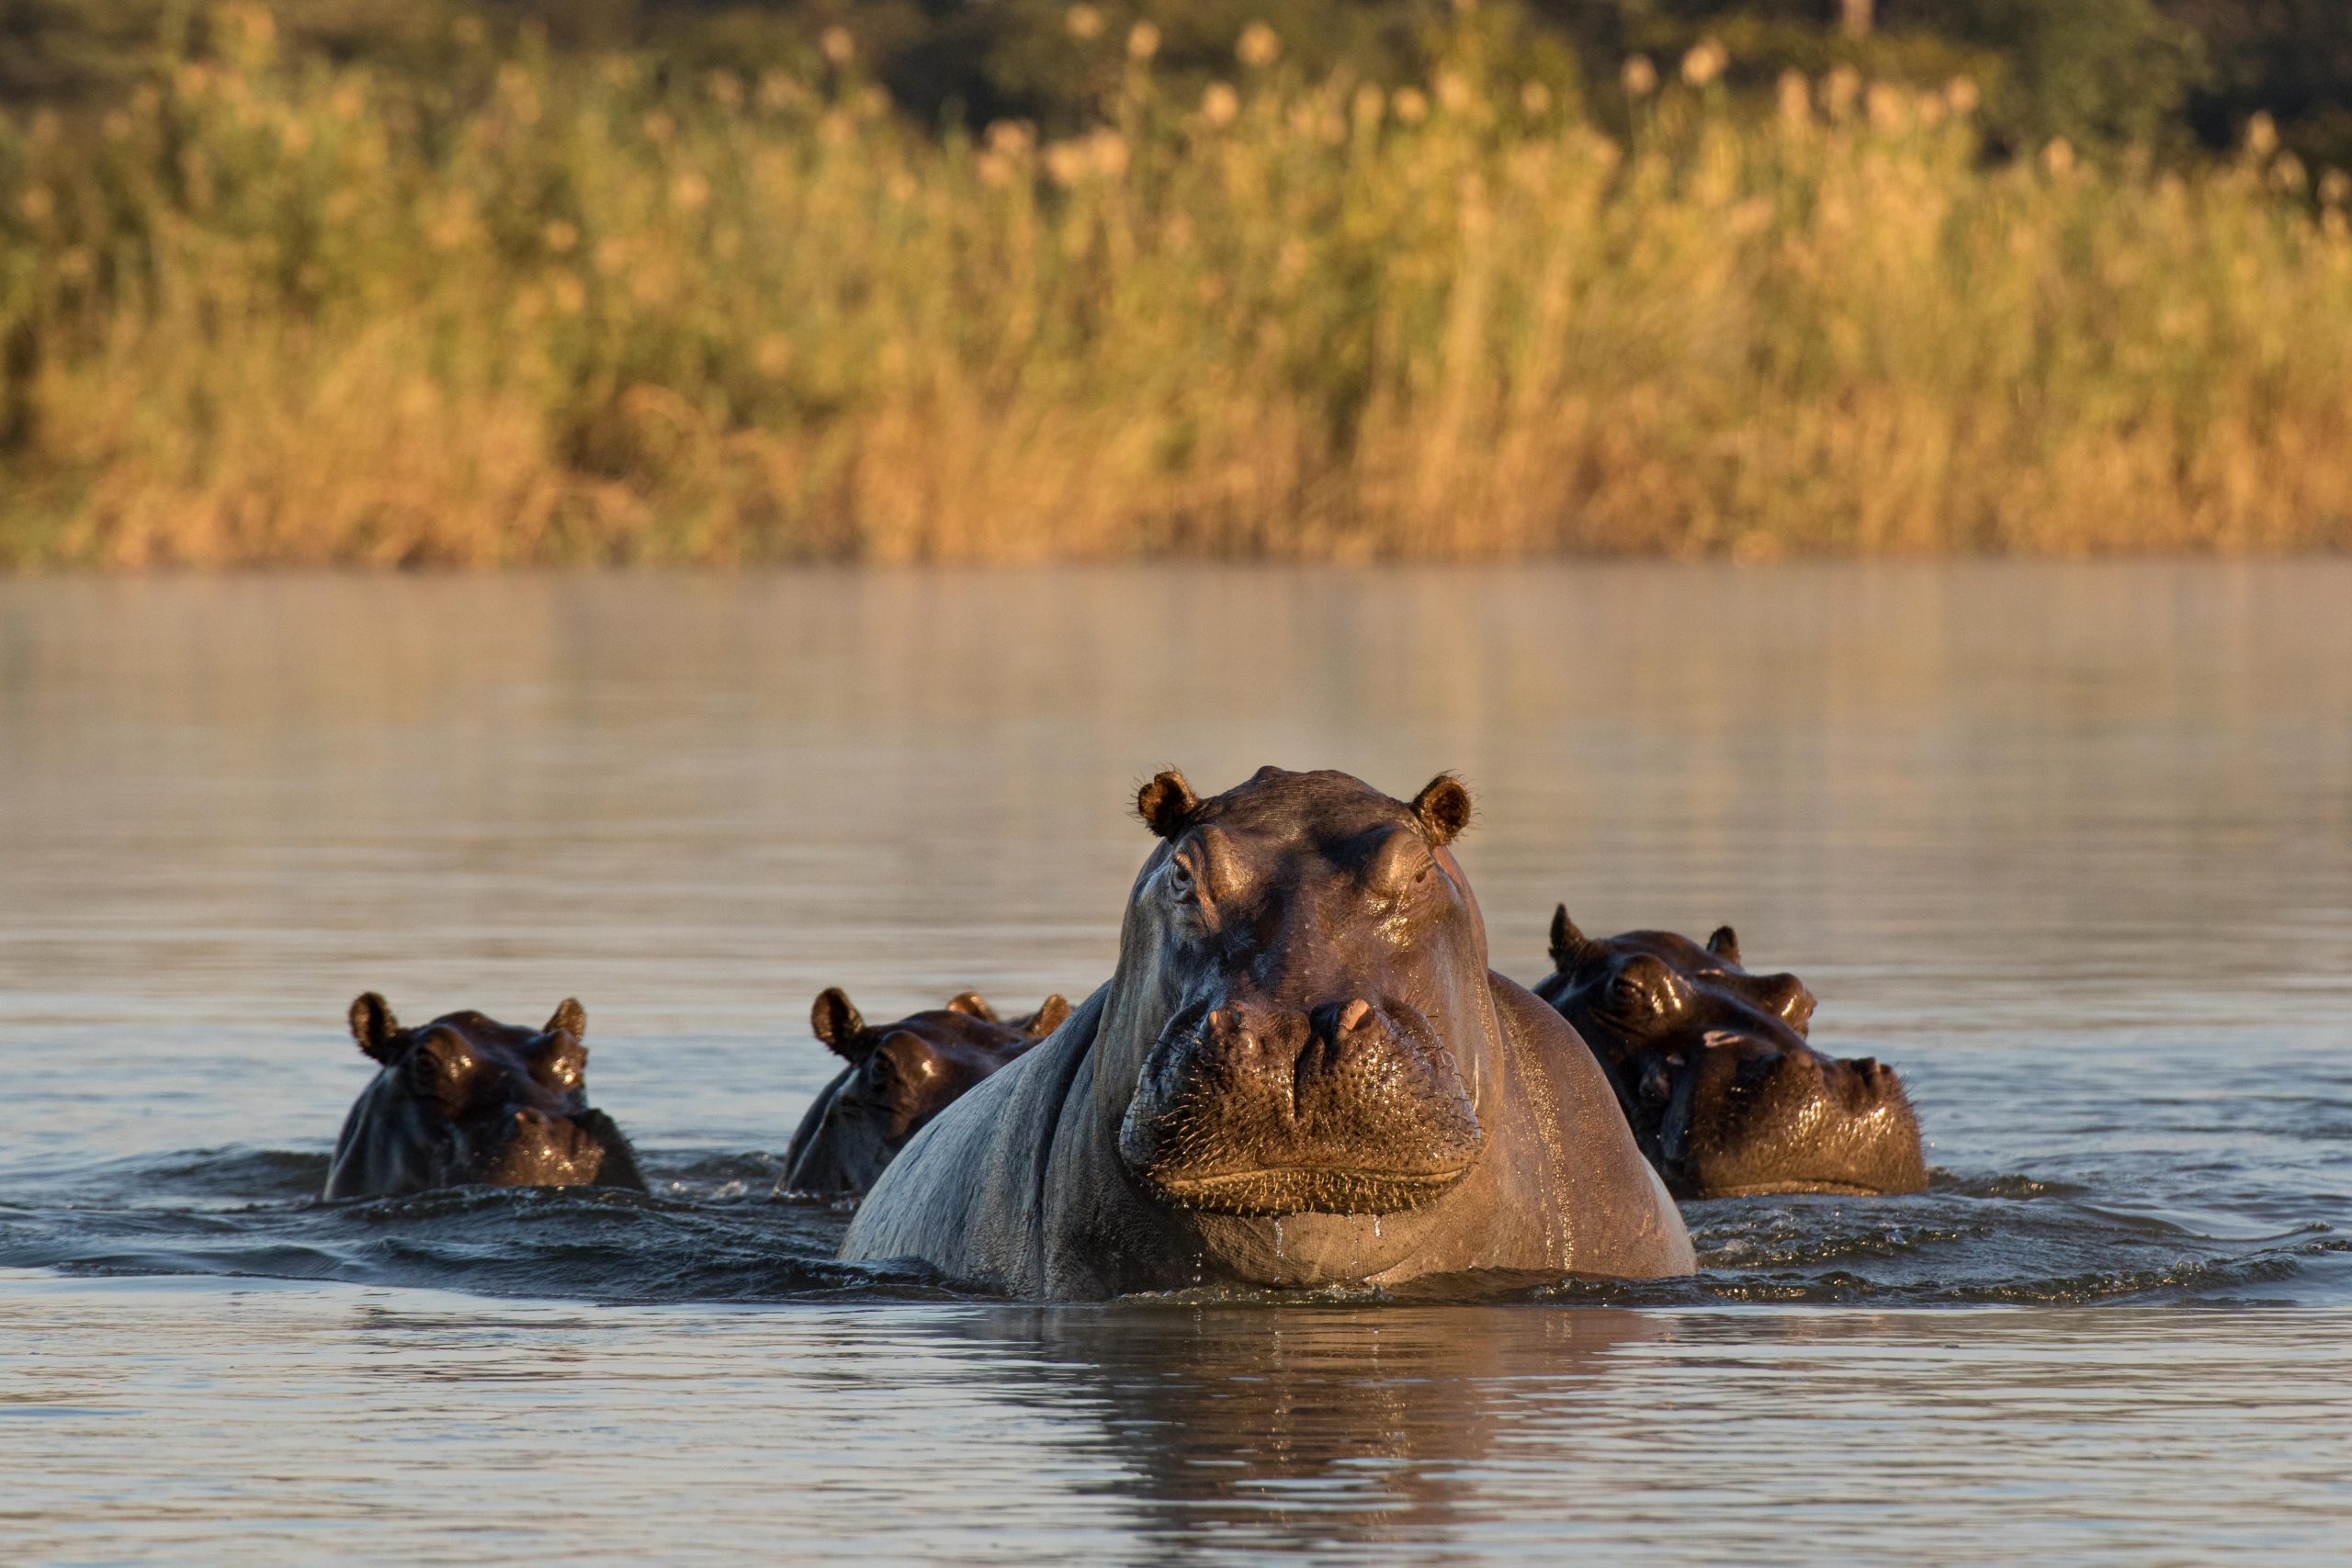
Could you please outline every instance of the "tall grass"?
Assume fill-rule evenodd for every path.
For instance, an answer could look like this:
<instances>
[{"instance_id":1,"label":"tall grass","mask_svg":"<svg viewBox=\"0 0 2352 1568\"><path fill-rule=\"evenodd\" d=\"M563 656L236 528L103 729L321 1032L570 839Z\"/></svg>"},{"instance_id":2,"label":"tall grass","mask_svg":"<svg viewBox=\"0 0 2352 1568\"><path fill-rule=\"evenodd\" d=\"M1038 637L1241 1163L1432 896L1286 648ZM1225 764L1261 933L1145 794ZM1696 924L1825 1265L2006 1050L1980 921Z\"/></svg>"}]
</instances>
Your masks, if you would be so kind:
<instances>
[{"instance_id":1,"label":"tall grass","mask_svg":"<svg viewBox=\"0 0 2352 1568\"><path fill-rule=\"evenodd\" d=\"M1784 82L1778 116L1734 112L1705 53L1635 105L1634 135L1620 142L1482 57L1471 32L1426 89L1295 79L1261 38L1205 97L1161 91L1140 38L1097 130L1046 146L1017 125L942 139L908 127L846 60L811 75L664 82L627 58L575 68L482 44L469 76L424 91L276 53L266 13L240 13L220 58L179 60L90 126L36 120L0 132L0 563L98 565L1102 557L1487 558L1549 552L2267 551L2352 545L2352 252L2340 179L2318 193L2257 134L2236 162L2184 175L2074 158L2062 144L1999 167L1982 161L1965 86L1927 96L1838 78Z\"/></svg>"}]
</instances>

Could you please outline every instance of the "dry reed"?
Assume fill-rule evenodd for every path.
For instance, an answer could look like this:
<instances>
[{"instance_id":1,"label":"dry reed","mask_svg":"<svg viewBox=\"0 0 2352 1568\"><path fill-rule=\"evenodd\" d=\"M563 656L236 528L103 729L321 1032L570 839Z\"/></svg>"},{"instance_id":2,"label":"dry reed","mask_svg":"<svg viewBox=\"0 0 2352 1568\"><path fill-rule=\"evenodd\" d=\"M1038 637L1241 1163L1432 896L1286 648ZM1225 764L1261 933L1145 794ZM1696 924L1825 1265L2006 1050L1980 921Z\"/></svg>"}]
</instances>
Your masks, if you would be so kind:
<instances>
[{"instance_id":1,"label":"dry reed","mask_svg":"<svg viewBox=\"0 0 2352 1568\"><path fill-rule=\"evenodd\" d=\"M1963 83L1943 95L1790 80L1776 116L1737 112L1704 60L1641 96L1625 142L1505 77L1467 40L1424 89L1296 80L1270 54L1195 100L1162 89L1142 48L1092 132L1045 145L1020 125L938 139L908 127L850 62L822 75L659 84L627 58L580 67L483 54L481 88L421 95L354 70L280 58L263 12L243 13L222 58L184 61L85 129L38 118L0 130L0 565L989 559L1202 555L1339 559L1612 553L2287 551L2352 544L2352 252L2339 179L2315 193L2257 130L2236 161L2184 175L2075 157L2062 144L1999 167L1983 161Z\"/></svg>"}]
</instances>

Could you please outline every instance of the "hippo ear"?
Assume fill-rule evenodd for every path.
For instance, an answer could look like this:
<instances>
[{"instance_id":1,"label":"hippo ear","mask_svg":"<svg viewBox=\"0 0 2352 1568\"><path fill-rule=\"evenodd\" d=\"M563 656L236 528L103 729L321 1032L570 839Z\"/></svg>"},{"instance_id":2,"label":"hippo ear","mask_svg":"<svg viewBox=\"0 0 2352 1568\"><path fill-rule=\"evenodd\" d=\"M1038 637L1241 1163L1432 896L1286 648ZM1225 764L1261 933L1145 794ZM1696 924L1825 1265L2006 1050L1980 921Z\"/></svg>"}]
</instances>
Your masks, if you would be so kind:
<instances>
[{"instance_id":1,"label":"hippo ear","mask_svg":"<svg viewBox=\"0 0 2352 1568\"><path fill-rule=\"evenodd\" d=\"M1180 771L1170 769L1161 772L1138 790L1136 811L1152 832L1162 839L1173 839L1184 830L1200 802Z\"/></svg>"},{"instance_id":2,"label":"hippo ear","mask_svg":"<svg viewBox=\"0 0 2352 1568\"><path fill-rule=\"evenodd\" d=\"M577 998L566 998L558 1007L548 1020L542 1032L552 1033L560 1032L569 1033L576 1040L584 1038L586 1021L584 1009Z\"/></svg>"},{"instance_id":3,"label":"hippo ear","mask_svg":"<svg viewBox=\"0 0 2352 1568\"><path fill-rule=\"evenodd\" d=\"M967 990L958 994L947 1002L947 1010L991 1022L1000 1021L998 1013L977 990Z\"/></svg>"},{"instance_id":4,"label":"hippo ear","mask_svg":"<svg viewBox=\"0 0 2352 1568\"><path fill-rule=\"evenodd\" d=\"M401 1029L386 1001L379 994L369 992L361 995L351 1005L348 1015L351 1032L364 1053L373 1059L389 1064L398 1054L390 1042Z\"/></svg>"},{"instance_id":5,"label":"hippo ear","mask_svg":"<svg viewBox=\"0 0 2352 1568\"><path fill-rule=\"evenodd\" d=\"M1573 924L1565 907L1563 903L1555 908L1550 930L1550 953L1557 968L1565 972L1577 967L1589 958L1595 945Z\"/></svg>"},{"instance_id":6,"label":"hippo ear","mask_svg":"<svg viewBox=\"0 0 2352 1568\"><path fill-rule=\"evenodd\" d=\"M1442 847L1453 841L1468 825L1474 811L1468 789L1452 773L1439 773L1416 795L1410 807L1433 847Z\"/></svg>"},{"instance_id":7,"label":"hippo ear","mask_svg":"<svg viewBox=\"0 0 2352 1568\"><path fill-rule=\"evenodd\" d=\"M1032 1038L1042 1038L1050 1034L1066 1021L1071 1011L1069 1003L1060 994L1050 994L1023 1025L1023 1033Z\"/></svg>"},{"instance_id":8,"label":"hippo ear","mask_svg":"<svg viewBox=\"0 0 2352 1568\"><path fill-rule=\"evenodd\" d=\"M1718 958L1736 965L1742 963L1737 936L1733 927L1726 924L1718 927L1711 935L1706 943L1707 951Z\"/></svg>"},{"instance_id":9,"label":"hippo ear","mask_svg":"<svg viewBox=\"0 0 2352 1568\"><path fill-rule=\"evenodd\" d=\"M865 1029L861 1015L840 987L829 987L816 998L811 1010L811 1028L815 1037L838 1055L854 1061L860 1057L855 1046Z\"/></svg>"}]
</instances>

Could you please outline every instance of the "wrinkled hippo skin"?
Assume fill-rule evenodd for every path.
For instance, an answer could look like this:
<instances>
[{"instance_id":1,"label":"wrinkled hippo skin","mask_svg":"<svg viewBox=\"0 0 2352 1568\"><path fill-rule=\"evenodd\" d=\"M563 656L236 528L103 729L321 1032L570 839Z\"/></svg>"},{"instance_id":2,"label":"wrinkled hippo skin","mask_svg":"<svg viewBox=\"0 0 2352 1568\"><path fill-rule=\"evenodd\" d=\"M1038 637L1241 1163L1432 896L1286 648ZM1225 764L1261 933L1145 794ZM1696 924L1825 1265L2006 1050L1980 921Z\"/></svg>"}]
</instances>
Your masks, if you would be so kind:
<instances>
[{"instance_id":1,"label":"wrinkled hippo skin","mask_svg":"<svg viewBox=\"0 0 2352 1568\"><path fill-rule=\"evenodd\" d=\"M1736 932L1719 927L1704 947L1675 933L1642 931L1595 942L1577 931L1562 906L1554 919L1551 947L1556 971L1535 987L1584 1037L1608 1073L1641 1147L1678 1199L1778 1193L1899 1194L1921 1190L1927 1179L1917 1122L1897 1074L1872 1058L1839 1059L1816 1050L1804 1039L1815 1008L1814 995L1792 975L1751 975L1741 965Z\"/></svg>"},{"instance_id":2,"label":"wrinkled hippo skin","mask_svg":"<svg viewBox=\"0 0 2352 1568\"><path fill-rule=\"evenodd\" d=\"M848 1259L911 1259L967 1286L1032 1298L1084 1299L1195 1285L1312 1286L1464 1274L1661 1276L1690 1269L1691 1246L1671 1199L1637 1148L1596 1059L1555 1012L1488 968L1484 920L1449 844L1469 819L1467 791L1442 774L1408 806L1340 773L1290 773L1271 768L1204 802L1172 771L1143 786L1138 810L1159 840L1131 888L1115 974L1050 1039L988 1079L932 1122L883 1173L850 1225L841 1250Z\"/></svg>"},{"instance_id":3,"label":"wrinkled hippo skin","mask_svg":"<svg viewBox=\"0 0 2352 1568\"><path fill-rule=\"evenodd\" d=\"M787 1149L783 1190L800 1194L831 1198L864 1194L911 1136L970 1089L1051 1033L1069 1015L1069 1004L1059 995L1049 996L1035 1013L1003 1021L978 992L962 992L940 1010L920 1011L892 1023L867 1025L843 991L833 987L820 994L811 1009L811 1029L816 1037L848 1064L814 1099Z\"/></svg>"},{"instance_id":4,"label":"wrinkled hippo skin","mask_svg":"<svg viewBox=\"0 0 2352 1568\"><path fill-rule=\"evenodd\" d=\"M354 1037L381 1069L355 1102L336 1144L323 1196L329 1199L391 1196L457 1185L645 1187L629 1143L609 1118L586 1104L584 1011L577 1000L566 999L541 1031L505 1025L470 1010L447 1014L418 1029L401 1029L382 998L371 991L354 1001L349 1019Z\"/></svg>"}]
</instances>

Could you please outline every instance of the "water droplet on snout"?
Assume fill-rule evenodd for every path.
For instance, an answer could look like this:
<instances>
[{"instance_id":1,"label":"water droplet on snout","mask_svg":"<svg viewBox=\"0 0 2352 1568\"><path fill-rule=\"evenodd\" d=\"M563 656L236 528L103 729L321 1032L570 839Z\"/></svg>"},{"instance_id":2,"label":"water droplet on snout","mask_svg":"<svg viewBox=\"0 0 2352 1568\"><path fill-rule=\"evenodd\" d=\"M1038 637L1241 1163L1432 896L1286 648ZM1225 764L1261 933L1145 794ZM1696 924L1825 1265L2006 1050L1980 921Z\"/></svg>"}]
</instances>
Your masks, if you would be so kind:
<instances>
[{"instance_id":1,"label":"water droplet on snout","mask_svg":"<svg viewBox=\"0 0 2352 1568\"><path fill-rule=\"evenodd\" d=\"M1381 1215L1375 1214L1374 1218L1373 1229L1375 1240L1381 1239L1382 1235Z\"/></svg>"},{"instance_id":2,"label":"water droplet on snout","mask_svg":"<svg viewBox=\"0 0 2352 1568\"><path fill-rule=\"evenodd\" d=\"M1273 1246L1277 1259L1282 1258L1283 1247L1282 1220L1278 1215L1272 1222Z\"/></svg>"}]
</instances>

